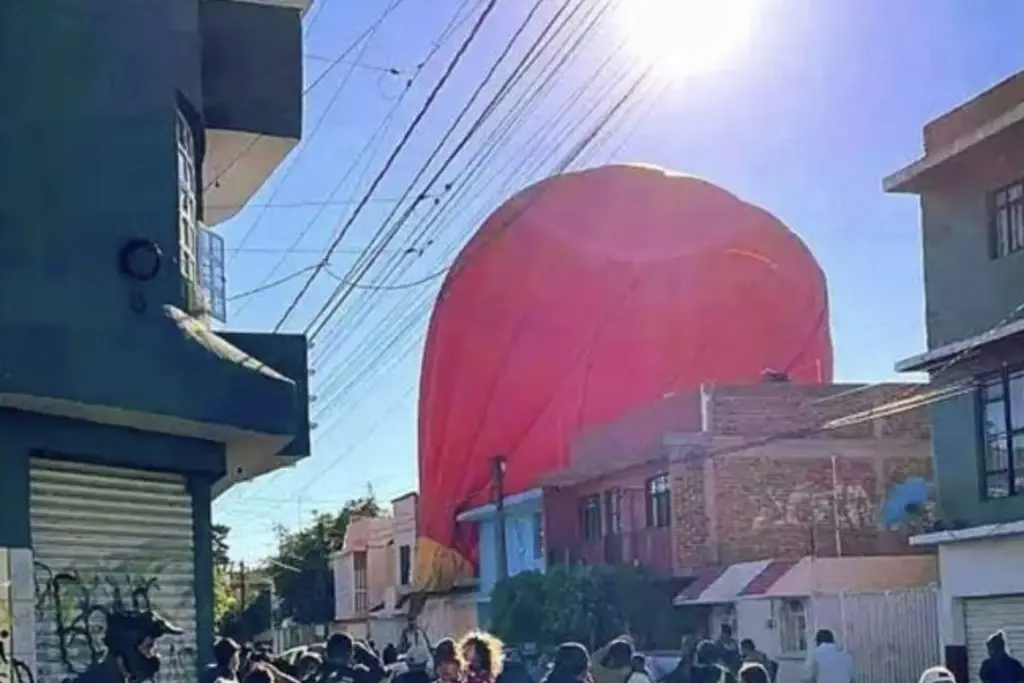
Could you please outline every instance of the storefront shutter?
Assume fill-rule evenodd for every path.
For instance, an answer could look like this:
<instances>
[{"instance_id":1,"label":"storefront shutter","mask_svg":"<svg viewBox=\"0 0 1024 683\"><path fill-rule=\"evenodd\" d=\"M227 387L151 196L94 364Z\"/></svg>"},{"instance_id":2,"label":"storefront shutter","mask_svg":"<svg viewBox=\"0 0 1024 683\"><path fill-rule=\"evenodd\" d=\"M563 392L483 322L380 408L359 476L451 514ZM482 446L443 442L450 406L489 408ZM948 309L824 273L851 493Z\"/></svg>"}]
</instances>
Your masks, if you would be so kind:
<instances>
[{"instance_id":1,"label":"storefront shutter","mask_svg":"<svg viewBox=\"0 0 1024 683\"><path fill-rule=\"evenodd\" d=\"M58 683L79 673L103 655L104 612L117 606L154 610L185 631L184 635L163 637L157 644L162 660L158 683L193 683L196 676L196 608L194 594L194 554L192 500L183 477L127 469L91 466L37 457L31 464L31 520L36 598L35 618L37 683Z\"/></svg>"},{"instance_id":2,"label":"storefront shutter","mask_svg":"<svg viewBox=\"0 0 1024 683\"><path fill-rule=\"evenodd\" d=\"M990 635L999 630L1004 630L1010 652L1019 658L1024 657L1024 628L1020 620L1024 610L1024 594L989 598L968 599L964 601L964 620L967 632L968 664L971 675L971 681L979 681L978 674L981 664L987 657L986 641Z\"/></svg>"}]
</instances>

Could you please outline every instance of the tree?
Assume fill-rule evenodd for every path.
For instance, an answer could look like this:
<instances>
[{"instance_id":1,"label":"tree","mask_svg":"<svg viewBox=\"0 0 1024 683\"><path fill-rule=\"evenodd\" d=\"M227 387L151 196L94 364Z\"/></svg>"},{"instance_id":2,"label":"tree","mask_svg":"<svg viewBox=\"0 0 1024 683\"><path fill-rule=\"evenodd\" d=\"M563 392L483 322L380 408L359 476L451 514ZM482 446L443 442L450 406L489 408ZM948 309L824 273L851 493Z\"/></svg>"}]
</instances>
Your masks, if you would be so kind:
<instances>
[{"instance_id":1,"label":"tree","mask_svg":"<svg viewBox=\"0 0 1024 683\"><path fill-rule=\"evenodd\" d=\"M341 549L350 519L354 516L378 517L382 510L374 496L368 496L350 501L337 513L316 513L312 524L294 531L278 527L278 553L267 561L266 570L273 580L279 604L279 618L290 618L296 622L319 624L331 622L334 616L334 587L329 558L332 552Z\"/></svg>"},{"instance_id":2,"label":"tree","mask_svg":"<svg viewBox=\"0 0 1024 683\"><path fill-rule=\"evenodd\" d=\"M230 566L229 547L227 541L230 530L226 525L214 524L211 529L214 578L214 622L219 632L223 632L226 619L237 610L237 599L230 587Z\"/></svg>"},{"instance_id":3,"label":"tree","mask_svg":"<svg viewBox=\"0 0 1024 683\"><path fill-rule=\"evenodd\" d=\"M645 569L628 566L598 566L557 564L546 573L524 572L496 584L491 600L491 629L507 642L515 644L531 642L547 648L566 641L578 641L594 648L623 633L630 633L640 646L678 646L678 637L674 630L671 590Z\"/></svg>"}]
</instances>

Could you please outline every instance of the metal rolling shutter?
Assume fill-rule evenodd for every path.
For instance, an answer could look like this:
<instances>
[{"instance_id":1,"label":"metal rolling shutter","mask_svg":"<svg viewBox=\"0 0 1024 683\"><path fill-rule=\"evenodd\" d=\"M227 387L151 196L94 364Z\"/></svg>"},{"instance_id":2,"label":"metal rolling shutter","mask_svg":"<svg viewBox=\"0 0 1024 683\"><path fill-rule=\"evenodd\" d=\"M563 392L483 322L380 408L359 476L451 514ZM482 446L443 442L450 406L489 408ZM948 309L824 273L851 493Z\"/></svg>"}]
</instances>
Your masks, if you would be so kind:
<instances>
[{"instance_id":1,"label":"metal rolling shutter","mask_svg":"<svg viewBox=\"0 0 1024 683\"><path fill-rule=\"evenodd\" d=\"M1000 629L1005 632L1010 652L1019 658L1024 656L1024 595L1014 595L990 598L964 599L964 622L967 635L968 663L972 681L978 681L978 670L987 655L985 642L989 636Z\"/></svg>"},{"instance_id":2,"label":"metal rolling shutter","mask_svg":"<svg viewBox=\"0 0 1024 683\"><path fill-rule=\"evenodd\" d=\"M193 683L196 675L196 609L194 595L194 552L191 497L183 477L117 468L89 466L45 459L33 459L31 474L31 526L36 587L36 626L37 683L57 683L85 669L96 655L102 656L103 611L119 603L156 611L185 631L182 636L166 636L157 642L162 661L157 683Z\"/></svg>"}]
</instances>

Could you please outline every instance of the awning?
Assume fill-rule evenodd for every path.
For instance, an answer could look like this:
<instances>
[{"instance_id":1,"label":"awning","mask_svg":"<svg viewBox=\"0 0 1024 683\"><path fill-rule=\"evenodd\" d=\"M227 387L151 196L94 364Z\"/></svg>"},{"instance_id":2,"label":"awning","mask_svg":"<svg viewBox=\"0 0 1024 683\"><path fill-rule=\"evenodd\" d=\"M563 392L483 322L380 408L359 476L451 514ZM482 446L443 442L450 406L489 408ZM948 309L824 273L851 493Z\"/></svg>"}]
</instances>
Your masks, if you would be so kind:
<instances>
[{"instance_id":1,"label":"awning","mask_svg":"<svg viewBox=\"0 0 1024 683\"><path fill-rule=\"evenodd\" d=\"M734 602L752 581L773 563L770 559L761 561L740 563L727 566L713 575L709 573L699 577L675 598L674 605L710 604L721 604Z\"/></svg>"},{"instance_id":2,"label":"awning","mask_svg":"<svg viewBox=\"0 0 1024 683\"><path fill-rule=\"evenodd\" d=\"M816 594L836 594L847 591L892 590L927 586L936 583L938 578L936 559L933 555L890 556L819 558L807 557L792 563L773 577L767 572L750 584L742 597L749 598L785 598L806 597Z\"/></svg>"},{"instance_id":3,"label":"awning","mask_svg":"<svg viewBox=\"0 0 1024 683\"><path fill-rule=\"evenodd\" d=\"M938 576L936 558L932 555L904 555L900 556L817 558L806 557L798 560L768 560L735 564L722 568L714 568L698 574L697 579L673 599L675 605L725 604L745 599L768 598L791 598L808 597L815 594L837 594L844 591L891 590L928 586L937 582Z\"/></svg>"},{"instance_id":4,"label":"awning","mask_svg":"<svg viewBox=\"0 0 1024 683\"><path fill-rule=\"evenodd\" d=\"M954 357L972 352L984 346L1005 340L1018 334L1024 332L1024 319L1019 319L995 327L979 334L959 341L953 342L903 360L896 363L895 368L897 372L907 372L933 369L937 365L947 362Z\"/></svg>"}]
</instances>

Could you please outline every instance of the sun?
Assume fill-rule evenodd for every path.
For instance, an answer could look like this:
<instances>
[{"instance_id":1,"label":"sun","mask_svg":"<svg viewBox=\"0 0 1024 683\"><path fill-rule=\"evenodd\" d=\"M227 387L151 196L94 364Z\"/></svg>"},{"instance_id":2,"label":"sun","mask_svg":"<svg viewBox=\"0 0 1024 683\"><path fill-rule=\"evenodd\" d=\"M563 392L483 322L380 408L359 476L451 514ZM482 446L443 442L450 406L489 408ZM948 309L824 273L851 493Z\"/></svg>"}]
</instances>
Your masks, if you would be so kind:
<instances>
[{"instance_id":1,"label":"sun","mask_svg":"<svg viewBox=\"0 0 1024 683\"><path fill-rule=\"evenodd\" d=\"M617 22L630 48L638 58L671 77L713 71L722 68L749 40L756 0L616 0Z\"/></svg>"}]
</instances>

